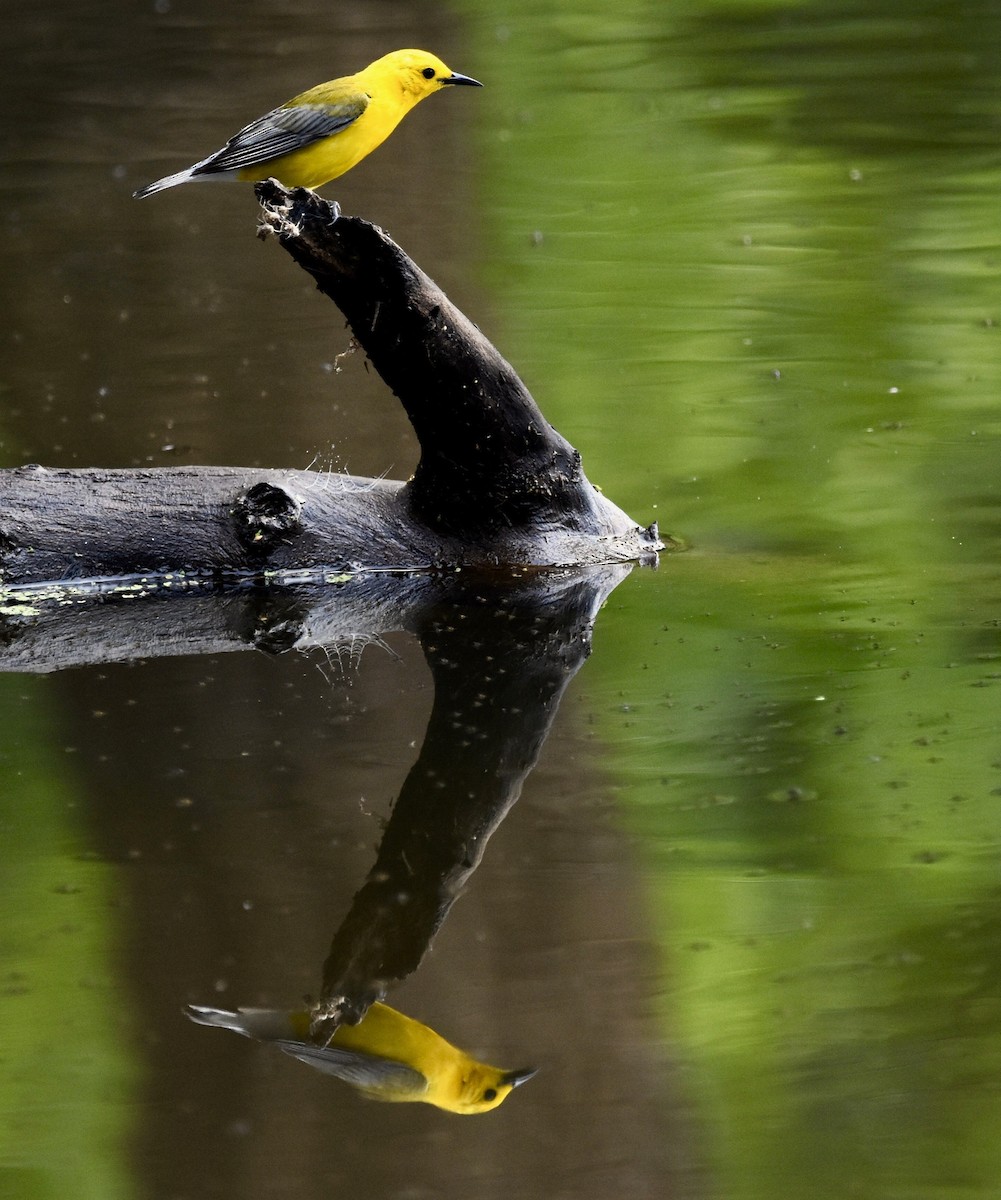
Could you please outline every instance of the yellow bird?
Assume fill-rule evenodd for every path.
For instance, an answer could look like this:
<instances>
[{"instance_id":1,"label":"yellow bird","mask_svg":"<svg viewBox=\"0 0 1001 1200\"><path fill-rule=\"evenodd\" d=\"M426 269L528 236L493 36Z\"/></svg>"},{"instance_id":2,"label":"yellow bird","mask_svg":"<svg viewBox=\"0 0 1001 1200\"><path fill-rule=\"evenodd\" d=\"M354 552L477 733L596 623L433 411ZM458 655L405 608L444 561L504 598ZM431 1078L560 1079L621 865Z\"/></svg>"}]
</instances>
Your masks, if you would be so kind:
<instances>
[{"instance_id":1,"label":"yellow bird","mask_svg":"<svg viewBox=\"0 0 1001 1200\"><path fill-rule=\"evenodd\" d=\"M285 1053L349 1083L370 1098L388 1101L424 1101L452 1113L467 1114L486 1112L500 1105L513 1088L535 1075L534 1069L507 1071L476 1061L426 1026L388 1006L375 1002L356 1026L340 1025L326 1047L309 1042L310 1013L306 1011L289 1012L266 1009L239 1009L235 1012L199 1006L187 1006L184 1011L195 1023L228 1029L252 1039L274 1044Z\"/></svg>"},{"instance_id":2,"label":"yellow bird","mask_svg":"<svg viewBox=\"0 0 1001 1200\"><path fill-rule=\"evenodd\" d=\"M477 80L452 72L441 60L428 52L410 49L387 54L358 73L315 86L247 125L219 150L183 171L158 179L133 193L139 199L185 182L227 178L254 182L273 177L286 186L318 187L347 172L382 143L416 104L447 85L482 86Z\"/></svg>"}]
</instances>

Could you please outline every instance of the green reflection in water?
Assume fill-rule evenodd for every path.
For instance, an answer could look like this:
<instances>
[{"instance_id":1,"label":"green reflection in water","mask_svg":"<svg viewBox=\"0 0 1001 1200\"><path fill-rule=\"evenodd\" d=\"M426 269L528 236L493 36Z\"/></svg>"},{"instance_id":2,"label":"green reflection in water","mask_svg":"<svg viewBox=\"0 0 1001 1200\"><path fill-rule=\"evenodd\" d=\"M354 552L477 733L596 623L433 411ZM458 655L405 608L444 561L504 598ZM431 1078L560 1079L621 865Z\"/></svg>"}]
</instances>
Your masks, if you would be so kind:
<instances>
[{"instance_id":1,"label":"green reflection in water","mask_svg":"<svg viewBox=\"0 0 1001 1200\"><path fill-rule=\"evenodd\" d=\"M131 1124L126 1006L113 990L110 968L116 925L114 884L108 866L89 859L79 825L72 774L53 758L53 727L44 711L43 685L37 681L0 676L0 707L5 731L0 798L0 881L4 918L0 957L0 1195L25 1200L47 1200L51 1197L116 1198L132 1195L122 1146Z\"/></svg>"},{"instance_id":2,"label":"green reflection in water","mask_svg":"<svg viewBox=\"0 0 1001 1200\"><path fill-rule=\"evenodd\" d=\"M808 1194L857 1194L931 1195L959 1178L985 1196L993 1193L1001 1158L990 1132L998 1116L1001 1003L997 812L999 767L996 709L983 706L994 682L989 664L973 660L942 666L943 631L856 626L845 636L820 615L811 634L803 632L775 589L726 589L696 577L697 561L669 563L676 592L665 612L662 581L644 579L612 605L595 654L597 669L635 654L637 627L651 633L639 672L618 681L623 697L612 717L619 795L646 859L664 953L666 1028L679 1056L694 1065L692 1084L704 1124L706 1151L733 1195Z\"/></svg>"},{"instance_id":3,"label":"green reflection in water","mask_svg":"<svg viewBox=\"0 0 1001 1200\"><path fill-rule=\"evenodd\" d=\"M996 5L888 4L548 3L514 0L477 15L483 123L490 282L504 301L506 328L495 334L555 423L583 450L587 471L639 520L654 515L697 547L619 590L607 607L586 687L602 689L622 810L643 847L664 951L666 1036L689 1073L707 1160L724 1196L994 1196L1001 1173L1001 895L998 595L1001 224L996 146L1001 90L1001 12Z\"/></svg>"}]
</instances>

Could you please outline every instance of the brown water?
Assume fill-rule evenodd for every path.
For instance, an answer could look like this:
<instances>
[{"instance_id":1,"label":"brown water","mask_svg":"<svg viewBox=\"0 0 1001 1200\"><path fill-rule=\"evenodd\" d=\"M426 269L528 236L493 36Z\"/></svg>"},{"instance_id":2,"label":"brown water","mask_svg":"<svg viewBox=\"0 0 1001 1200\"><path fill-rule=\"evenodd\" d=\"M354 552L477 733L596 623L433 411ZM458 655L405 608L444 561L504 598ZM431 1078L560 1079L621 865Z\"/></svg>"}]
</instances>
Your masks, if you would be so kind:
<instances>
[{"instance_id":1,"label":"brown water","mask_svg":"<svg viewBox=\"0 0 1001 1200\"><path fill-rule=\"evenodd\" d=\"M539 761L418 969L388 999L487 1060L541 1071L492 1114L460 1119L420 1105L379 1105L269 1048L187 1022L184 1003L292 1005L317 991L330 941L371 867L391 809L423 744L435 687L413 624L276 656L218 640L213 651L0 676L0 1197L440 1196L986 1199L999 1193L1001 1092L998 629L999 123L1001 13L995 5L628 3L506 3L217 6L173 0L155 5L52 3L6 21L5 252L0 450L5 464L261 463L407 476L416 446L396 403L348 346L342 320L276 247L254 240L254 200L240 187L186 188L134 203L131 190L208 152L267 105L400 45L425 45L488 86L432 98L367 163L325 194L386 227L520 368L548 417L584 452L587 473L629 512L687 538L692 549L621 581L597 618L593 649L568 683ZM524 710L546 718L546 690L526 668ZM81 613L75 649L87 659L98 630Z\"/></svg>"}]
</instances>

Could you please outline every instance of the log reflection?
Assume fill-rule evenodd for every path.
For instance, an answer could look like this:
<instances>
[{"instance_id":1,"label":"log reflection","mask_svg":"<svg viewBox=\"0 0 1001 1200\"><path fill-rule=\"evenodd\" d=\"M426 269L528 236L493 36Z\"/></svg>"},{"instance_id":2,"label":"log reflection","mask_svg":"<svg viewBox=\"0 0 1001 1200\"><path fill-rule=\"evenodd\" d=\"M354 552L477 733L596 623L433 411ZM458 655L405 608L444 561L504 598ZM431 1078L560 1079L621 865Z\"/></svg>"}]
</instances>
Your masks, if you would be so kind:
<instances>
[{"instance_id":1,"label":"log reflection","mask_svg":"<svg viewBox=\"0 0 1001 1200\"><path fill-rule=\"evenodd\" d=\"M371 871L335 936L324 969L314 1034L321 1041L342 1021L356 1022L371 1003L416 968L436 932L481 859L488 839L513 805L545 739L564 690L589 653L593 621L602 602L629 568L614 567L557 577L537 576L501 593L473 582L459 585L420 612L414 626L434 678L434 702L422 749L402 788Z\"/></svg>"}]
</instances>

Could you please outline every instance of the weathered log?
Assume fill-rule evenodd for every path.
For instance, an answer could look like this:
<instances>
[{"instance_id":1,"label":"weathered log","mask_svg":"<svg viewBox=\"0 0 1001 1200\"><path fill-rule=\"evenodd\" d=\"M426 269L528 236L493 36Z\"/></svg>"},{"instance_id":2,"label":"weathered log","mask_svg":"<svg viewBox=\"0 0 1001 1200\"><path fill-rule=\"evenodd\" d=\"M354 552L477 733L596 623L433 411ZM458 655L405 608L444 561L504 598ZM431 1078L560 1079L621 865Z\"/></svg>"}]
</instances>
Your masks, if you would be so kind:
<instances>
[{"instance_id":1,"label":"weathered log","mask_svg":"<svg viewBox=\"0 0 1001 1200\"><path fill-rule=\"evenodd\" d=\"M554 566L651 559L662 546L655 527L641 528L586 480L577 451L548 424L517 374L475 327L383 231L358 218L338 217L334 207L306 189L287 190L273 180L258 186L264 234L272 234L343 311L356 339L402 403L420 442L420 462L412 480L402 483L302 471L197 467L130 470L51 470L36 466L0 471L0 588L71 579L174 572L254 575L308 569L417 569L496 564Z\"/></svg>"}]
</instances>

